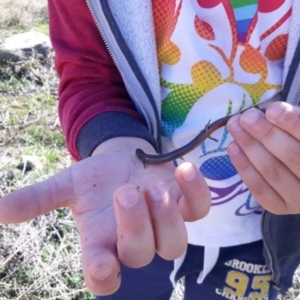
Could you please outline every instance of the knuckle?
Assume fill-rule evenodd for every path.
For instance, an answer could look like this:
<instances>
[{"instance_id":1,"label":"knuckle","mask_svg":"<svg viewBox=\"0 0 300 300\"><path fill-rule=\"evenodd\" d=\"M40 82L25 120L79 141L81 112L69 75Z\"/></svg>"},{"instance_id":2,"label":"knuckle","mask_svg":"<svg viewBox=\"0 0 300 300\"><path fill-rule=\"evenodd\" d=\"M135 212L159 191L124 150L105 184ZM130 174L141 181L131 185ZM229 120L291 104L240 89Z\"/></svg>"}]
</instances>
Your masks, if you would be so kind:
<instances>
[{"instance_id":1,"label":"knuckle","mask_svg":"<svg viewBox=\"0 0 300 300\"><path fill-rule=\"evenodd\" d=\"M261 181L257 181L253 183L249 188L253 195L255 195L256 198L258 198L265 194L266 188L265 184Z\"/></svg>"},{"instance_id":2,"label":"knuckle","mask_svg":"<svg viewBox=\"0 0 300 300\"><path fill-rule=\"evenodd\" d=\"M265 177L273 181L280 181L282 179L282 175L281 168L280 164L276 163L274 163L266 166L265 167L263 170L263 175L264 173Z\"/></svg>"},{"instance_id":3,"label":"knuckle","mask_svg":"<svg viewBox=\"0 0 300 300\"><path fill-rule=\"evenodd\" d=\"M153 260L155 252L149 253L147 250L143 252L141 251L140 250L137 254L136 251L133 251L129 254L122 253L122 255L120 255L120 259L125 266L132 268L141 268L148 265Z\"/></svg>"},{"instance_id":4,"label":"knuckle","mask_svg":"<svg viewBox=\"0 0 300 300\"><path fill-rule=\"evenodd\" d=\"M276 134L276 130L277 130L274 126L270 125L269 127L264 133L263 139L266 140L272 140L275 134Z\"/></svg>"},{"instance_id":5,"label":"knuckle","mask_svg":"<svg viewBox=\"0 0 300 300\"><path fill-rule=\"evenodd\" d=\"M254 139L255 138L249 135L247 135L246 138L245 137L242 143L243 148L245 149L249 148L247 149L251 149L255 144L256 140Z\"/></svg>"},{"instance_id":6,"label":"knuckle","mask_svg":"<svg viewBox=\"0 0 300 300\"><path fill-rule=\"evenodd\" d=\"M284 215L291 214L295 214L295 211L294 211L292 206L281 198L279 202L281 204L274 208L274 209L273 213L277 215Z\"/></svg>"},{"instance_id":7,"label":"knuckle","mask_svg":"<svg viewBox=\"0 0 300 300\"><path fill-rule=\"evenodd\" d=\"M140 222L133 223L135 222L129 223L128 221L128 223L123 225L122 228L119 228L119 237L127 236L127 234L131 238L142 236L145 232L147 232L148 227L147 229L148 222L147 224Z\"/></svg>"},{"instance_id":8,"label":"knuckle","mask_svg":"<svg viewBox=\"0 0 300 300\"><path fill-rule=\"evenodd\" d=\"M300 153L299 149L297 149L293 148L295 149L290 149L290 154L289 152L288 158L290 162L291 165L295 168L295 167L299 167L300 165Z\"/></svg>"},{"instance_id":9,"label":"knuckle","mask_svg":"<svg viewBox=\"0 0 300 300\"><path fill-rule=\"evenodd\" d=\"M284 199L282 199L283 207L279 214L284 214L284 215L288 214L292 215L295 214L299 214L299 202L298 197L293 198L295 199L289 199L289 201L287 201ZM298 192L297 195L299 194Z\"/></svg>"},{"instance_id":10,"label":"knuckle","mask_svg":"<svg viewBox=\"0 0 300 300\"><path fill-rule=\"evenodd\" d=\"M300 117L297 115L295 119L292 120L292 125L291 123L290 128L291 132L299 132L300 126Z\"/></svg>"},{"instance_id":11,"label":"knuckle","mask_svg":"<svg viewBox=\"0 0 300 300\"><path fill-rule=\"evenodd\" d=\"M282 124L284 124L288 131L291 132L298 132L300 127L300 119L298 114L292 113L291 112L290 108L286 107L284 107L284 111L279 117Z\"/></svg>"}]
</instances>

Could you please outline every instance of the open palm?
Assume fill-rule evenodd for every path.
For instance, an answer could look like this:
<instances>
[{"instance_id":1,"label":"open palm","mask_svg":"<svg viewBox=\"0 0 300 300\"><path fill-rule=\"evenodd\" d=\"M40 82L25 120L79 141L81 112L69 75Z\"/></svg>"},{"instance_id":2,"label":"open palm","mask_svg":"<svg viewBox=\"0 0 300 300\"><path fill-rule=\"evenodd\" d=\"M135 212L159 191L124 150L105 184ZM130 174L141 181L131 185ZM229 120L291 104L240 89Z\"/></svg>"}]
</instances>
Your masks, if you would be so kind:
<instances>
[{"instance_id":1,"label":"open palm","mask_svg":"<svg viewBox=\"0 0 300 300\"><path fill-rule=\"evenodd\" d=\"M81 242L83 271L87 287L95 294L102 295L113 293L120 285L120 260L127 266L137 268L147 265L157 253L164 258L172 260L180 256L185 250L187 243L184 221L192 221L201 218L208 212L210 204L210 195L209 190L203 178L194 166L188 163L182 165L176 169L172 164L145 167L135 156L133 151L116 152L100 151L96 155L82 161L43 182L16 191L2 198L0 202L0 223L17 223L29 220L52 210L62 207L70 207L80 233Z\"/></svg>"}]
</instances>

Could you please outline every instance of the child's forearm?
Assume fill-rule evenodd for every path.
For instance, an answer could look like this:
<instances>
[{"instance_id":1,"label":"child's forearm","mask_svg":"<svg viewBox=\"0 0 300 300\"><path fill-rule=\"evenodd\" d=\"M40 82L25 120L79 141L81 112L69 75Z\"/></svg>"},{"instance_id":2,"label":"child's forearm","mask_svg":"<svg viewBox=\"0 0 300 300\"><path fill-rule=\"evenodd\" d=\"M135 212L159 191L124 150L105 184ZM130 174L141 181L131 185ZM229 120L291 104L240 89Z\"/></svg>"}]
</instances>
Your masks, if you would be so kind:
<instances>
[{"instance_id":1,"label":"child's forearm","mask_svg":"<svg viewBox=\"0 0 300 300\"><path fill-rule=\"evenodd\" d=\"M84 135L101 134L94 140L103 140L100 130L93 130L96 126L100 115L111 112L119 112L124 113L138 121L143 126L143 118L137 113L133 104L127 92L122 79L111 58L102 40L94 21L91 16L85 1L75 0L66 1L52 0L48 2L49 8L49 15L50 33L55 53L55 64L58 75L60 77L59 98L59 115L68 148L73 157L78 160L92 151L83 146L89 144L90 139L83 141L86 137ZM79 152L78 147L84 148L84 156ZM84 132L84 134L79 138L79 134ZM116 131L114 135L119 135ZM91 132L87 131L92 128ZM114 123L112 120L112 127ZM87 126L86 130L83 129Z\"/></svg>"}]
</instances>

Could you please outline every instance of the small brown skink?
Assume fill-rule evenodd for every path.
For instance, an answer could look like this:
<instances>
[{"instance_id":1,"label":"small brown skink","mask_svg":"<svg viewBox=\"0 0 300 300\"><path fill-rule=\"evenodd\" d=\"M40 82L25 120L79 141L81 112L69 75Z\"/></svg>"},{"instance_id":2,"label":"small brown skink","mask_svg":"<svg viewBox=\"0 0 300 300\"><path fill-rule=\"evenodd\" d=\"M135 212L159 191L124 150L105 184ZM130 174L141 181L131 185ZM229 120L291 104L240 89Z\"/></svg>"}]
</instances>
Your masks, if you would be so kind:
<instances>
[{"instance_id":1,"label":"small brown skink","mask_svg":"<svg viewBox=\"0 0 300 300\"><path fill-rule=\"evenodd\" d=\"M164 154L157 154L153 155L145 153L142 149L136 149L136 156L145 164L160 164L172 161L182 157L193 150L206 140L207 138L211 138L211 134L218 129L226 125L228 121L233 115L230 115L217 120L212 123L208 123L203 130L201 130L197 136L187 144L182 147L175 150L171 152ZM265 112L266 109L255 107L263 112ZM238 113L241 114L247 110L245 110Z\"/></svg>"}]
</instances>

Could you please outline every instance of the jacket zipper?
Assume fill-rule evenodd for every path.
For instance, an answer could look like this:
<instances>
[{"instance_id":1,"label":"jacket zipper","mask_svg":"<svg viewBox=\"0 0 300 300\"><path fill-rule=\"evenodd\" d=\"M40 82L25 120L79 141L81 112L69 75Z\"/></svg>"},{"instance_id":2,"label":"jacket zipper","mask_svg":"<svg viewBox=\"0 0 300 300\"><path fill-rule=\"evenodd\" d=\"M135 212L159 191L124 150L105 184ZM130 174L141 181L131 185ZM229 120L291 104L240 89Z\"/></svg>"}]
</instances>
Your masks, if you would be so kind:
<instances>
[{"instance_id":1,"label":"jacket zipper","mask_svg":"<svg viewBox=\"0 0 300 300\"><path fill-rule=\"evenodd\" d=\"M287 102L291 104L300 106L300 63L299 61L297 69L294 76L293 81L290 88L288 96L286 100Z\"/></svg>"},{"instance_id":2,"label":"jacket zipper","mask_svg":"<svg viewBox=\"0 0 300 300\"><path fill-rule=\"evenodd\" d=\"M153 136L158 140L159 147L160 149L160 135L158 132L157 124L156 120L155 113L150 110L144 103L141 98L136 91L136 89L132 87L132 85L125 75L122 67L120 66L121 64L111 49L111 45L114 44L116 50L122 55L122 50L118 47L118 43L113 41L114 36L111 32L108 22L105 16L101 14L101 18L97 18L95 13L95 9L92 7L91 0L86 0L87 5L89 10L102 38L107 49L116 67L120 73L126 86L129 93L133 98L134 102L137 104L145 118ZM135 77L136 84L141 85ZM112 37L105 33L105 32L110 32ZM102 12L102 9L99 9L99 12Z\"/></svg>"}]
</instances>

